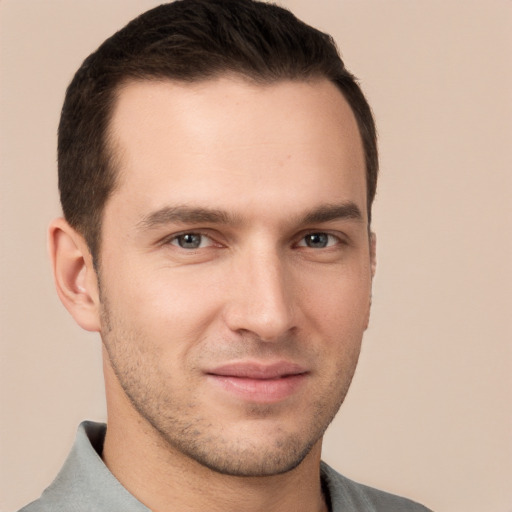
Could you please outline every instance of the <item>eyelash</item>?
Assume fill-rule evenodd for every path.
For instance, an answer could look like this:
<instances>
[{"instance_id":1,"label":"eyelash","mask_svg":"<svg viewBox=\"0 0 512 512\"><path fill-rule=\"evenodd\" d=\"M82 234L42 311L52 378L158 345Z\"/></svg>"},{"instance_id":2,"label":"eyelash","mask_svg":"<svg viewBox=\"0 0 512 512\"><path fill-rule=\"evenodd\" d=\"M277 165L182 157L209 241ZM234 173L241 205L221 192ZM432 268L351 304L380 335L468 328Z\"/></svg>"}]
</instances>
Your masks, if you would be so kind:
<instances>
[{"instance_id":1,"label":"eyelash","mask_svg":"<svg viewBox=\"0 0 512 512\"><path fill-rule=\"evenodd\" d=\"M211 243L208 245L215 245L215 242L211 236L202 232L193 231L189 231L173 235L165 240L164 239L164 244L167 244L175 246L185 250L195 250L205 248L200 246L203 244L204 239L208 239ZM191 247L187 248L179 245L179 239L189 236L195 236L201 237L200 242L198 247Z\"/></svg>"},{"instance_id":2,"label":"eyelash","mask_svg":"<svg viewBox=\"0 0 512 512\"><path fill-rule=\"evenodd\" d=\"M306 244L308 243L302 244L301 243L297 244L300 247L305 247L315 249L327 249L334 246L339 245L343 243L342 239L340 237L328 232L318 231L314 231L306 234L301 237L300 242L304 241L309 237L325 237L326 246L322 247L312 247ZM330 241L334 241L334 244L329 244Z\"/></svg>"},{"instance_id":3,"label":"eyelash","mask_svg":"<svg viewBox=\"0 0 512 512\"><path fill-rule=\"evenodd\" d=\"M211 240L207 247L216 245L215 240L209 235L200 231L188 231L176 234L175 234L170 237L163 240L163 244L173 245L174 246L187 251L198 250L206 247L200 247L205 239ZM328 249L336 246L345 244L344 240L341 237L325 231L311 231L302 235L298 243L294 245L301 247L313 249ZM187 236L200 237L199 244L197 247L182 247L179 243L180 238L187 237ZM324 237L325 243L326 245L322 247L312 247L304 241L309 237L315 237L313 236ZM218 244L219 248L222 244ZM336 243L329 243L334 241Z\"/></svg>"}]
</instances>

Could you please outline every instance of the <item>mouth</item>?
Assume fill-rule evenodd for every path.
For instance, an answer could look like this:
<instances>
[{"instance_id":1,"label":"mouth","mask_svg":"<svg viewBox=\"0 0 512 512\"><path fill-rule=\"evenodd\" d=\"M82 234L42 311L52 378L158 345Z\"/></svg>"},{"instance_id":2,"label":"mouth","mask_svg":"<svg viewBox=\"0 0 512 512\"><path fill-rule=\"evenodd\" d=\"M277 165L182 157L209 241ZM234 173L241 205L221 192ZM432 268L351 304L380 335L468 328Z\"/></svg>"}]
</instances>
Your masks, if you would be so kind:
<instances>
[{"instance_id":1,"label":"mouth","mask_svg":"<svg viewBox=\"0 0 512 512\"><path fill-rule=\"evenodd\" d=\"M220 366L205 373L208 379L215 385L225 392L245 401L256 403L264 403L268 404L282 401L297 393L307 378L309 372L298 364L287 362L279 362L272 364L262 364L251 362L238 362Z\"/></svg>"}]
</instances>

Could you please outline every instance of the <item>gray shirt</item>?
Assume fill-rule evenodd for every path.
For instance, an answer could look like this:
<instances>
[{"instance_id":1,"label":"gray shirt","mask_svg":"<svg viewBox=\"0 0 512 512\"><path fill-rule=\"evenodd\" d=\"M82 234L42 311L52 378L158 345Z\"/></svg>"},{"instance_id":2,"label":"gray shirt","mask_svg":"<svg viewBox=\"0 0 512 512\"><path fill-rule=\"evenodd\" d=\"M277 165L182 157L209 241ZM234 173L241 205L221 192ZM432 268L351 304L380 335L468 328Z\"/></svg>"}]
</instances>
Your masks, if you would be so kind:
<instances>
[{"instance_id":1,"label":"gray shirt","mask_svg":"<svg viewBox=\"0 0 512 512\"><path fill-rule=\"evenodd\" d=\"M23 508L18 512L151 512L148 508L140 502L125 489L103 463L101 456L106 429L104 424L86 421L79 426L75 443L63 467L51 485L45 490L40 498ZM429 512L425 507L409 500L356 483L342 476L323 462L321 468L322 485L330 503L331 512Z\"/></svg>"}]
</instances>

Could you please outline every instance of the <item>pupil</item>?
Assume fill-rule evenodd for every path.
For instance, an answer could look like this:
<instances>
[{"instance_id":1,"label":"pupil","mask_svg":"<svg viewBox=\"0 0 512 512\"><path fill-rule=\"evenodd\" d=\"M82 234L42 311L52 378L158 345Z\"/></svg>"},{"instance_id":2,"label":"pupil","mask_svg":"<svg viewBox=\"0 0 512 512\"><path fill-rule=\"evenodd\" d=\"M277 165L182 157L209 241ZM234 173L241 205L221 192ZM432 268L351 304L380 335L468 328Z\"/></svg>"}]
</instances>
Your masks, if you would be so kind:
<instances>
[{"instance_id":1,"label":"pupil","mask_svg":"<svg viewBox=\"0 0 512 512\"><path fill-rule=\"evenodd\" d=\"M319 248L323 248L327 246L328 239L328 235L324 233L315 233L307 236L307 245L310 247Z\"/></svg>"},{"instance_id":2,"label":"pupil","mask_svg":"<svg viewBox=\"0 0 512 512\"><path fill-rule=\"evenodd\" d=\"M181 246L184 248L198 248L201 242L201 235L195 234L186 234L181 237Z\"/></svg>"}]
</instances>

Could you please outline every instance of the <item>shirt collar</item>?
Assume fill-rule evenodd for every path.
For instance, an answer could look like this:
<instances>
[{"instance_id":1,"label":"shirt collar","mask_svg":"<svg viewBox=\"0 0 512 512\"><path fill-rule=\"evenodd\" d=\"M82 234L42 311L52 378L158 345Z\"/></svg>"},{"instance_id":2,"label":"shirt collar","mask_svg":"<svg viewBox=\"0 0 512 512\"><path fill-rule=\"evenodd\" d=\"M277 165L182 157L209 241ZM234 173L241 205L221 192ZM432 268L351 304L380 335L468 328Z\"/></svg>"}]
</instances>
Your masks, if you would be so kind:
<instances>
[{"instance_id":1,"label":"shirt collar","mask_svg":"<svg viewBox=\"0 0 512 512\"><path fill-rule=\"evenodd\" d=\"M74 445L64 465L54 481L43 494L42 498L51 502L68 505L68 509L64 506L61 510L79 510L101 512L105 511L112 512L150 512L150 510L129 493L114 476L102 461L101 456L106 430L106 424L85 421L79 425Z\"/></svg>"},{"instance_id":2,"label":"shirt collar","mask_svg":"<svg viewBox=\"0 0 512 512\"><path fill-rule=\"evenodd\" d=\"M79 510L99 512L127 512L152 512L127 491L109 470L101 458L106 431L106 424L89 421L84 421L79 426L73 447L61 470L54 481L43 493L42 499L51 503L58 503L63 505L62 510ZM321 469L322 485L332 512L337 512L337 504L341 496L336 484L337 474L326 464L322 462Z\"/></svg>"}]
</instances>

